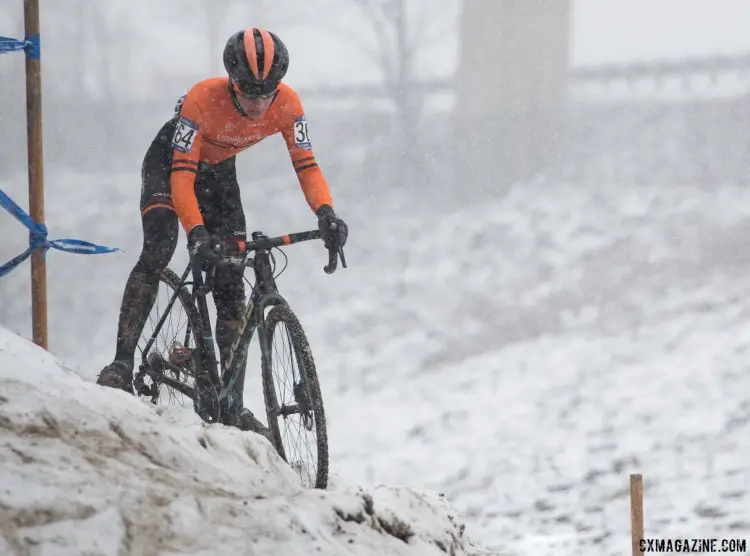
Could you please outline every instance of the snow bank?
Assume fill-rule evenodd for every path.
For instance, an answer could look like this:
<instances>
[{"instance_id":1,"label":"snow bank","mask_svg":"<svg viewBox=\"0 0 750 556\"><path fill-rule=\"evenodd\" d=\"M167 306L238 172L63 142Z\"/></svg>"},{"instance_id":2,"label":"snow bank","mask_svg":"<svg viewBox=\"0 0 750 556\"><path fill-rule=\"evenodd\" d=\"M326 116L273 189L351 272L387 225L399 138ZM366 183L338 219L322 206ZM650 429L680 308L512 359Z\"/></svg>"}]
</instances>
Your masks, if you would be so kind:
<instances>
[{"instance_id":1,"label":"snow bank","mask_svg":"<svg viewBox=\"0 0 750 556\"><path fill-rule=\"evenodd\" d=\"M155 555L245 555L372 554L407 555L477 554L464 533L464 527L444 498L404 488L380 487L367 491L355 487L316 491L306 491L264 438L219 425L206 426L190 410L149 406L122 392L102 388L80 377L45 351L0 326L0 553L12 555L48 554Z\"/></svg>"}]
</instances>

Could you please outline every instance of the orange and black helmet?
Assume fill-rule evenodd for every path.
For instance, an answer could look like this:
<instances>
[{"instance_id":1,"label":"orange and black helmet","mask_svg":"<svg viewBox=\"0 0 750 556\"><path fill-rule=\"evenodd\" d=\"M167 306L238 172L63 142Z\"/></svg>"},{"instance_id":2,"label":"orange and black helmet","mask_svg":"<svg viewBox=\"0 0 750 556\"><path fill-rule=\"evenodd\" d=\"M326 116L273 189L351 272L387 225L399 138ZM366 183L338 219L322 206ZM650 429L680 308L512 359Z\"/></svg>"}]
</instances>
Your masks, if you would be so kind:
<instances>
[{"instance_id":1,"label":"orange and black helmet","mask_svg":"<svg viewBox=\"0 0 750 556\"><path fill-rule=\"evenodd\" d=\"M226 44L223 54L223 60L225 68L231 80L243 95L251 98L266 96L274 92L287 71L289 63L289 55L286 46L276 35L264 29L258 28L250 28L236 32L230 37Z\"/></svg>"}]
</instances>

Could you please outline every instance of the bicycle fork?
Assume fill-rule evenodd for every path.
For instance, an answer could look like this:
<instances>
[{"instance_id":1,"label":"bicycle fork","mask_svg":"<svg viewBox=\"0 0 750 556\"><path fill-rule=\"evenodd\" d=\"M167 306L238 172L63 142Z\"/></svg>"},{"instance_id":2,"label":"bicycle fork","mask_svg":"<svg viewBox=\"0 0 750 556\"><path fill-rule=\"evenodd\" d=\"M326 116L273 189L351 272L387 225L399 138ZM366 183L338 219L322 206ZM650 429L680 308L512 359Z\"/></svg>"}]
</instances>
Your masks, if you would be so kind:
<instances>
[{"instance_id":1,"label":"bicycle fork","mask_svg":"<svg viewBox=\"0 0 750 556\"><path fill-rule=\"evenodd\" d=\"M200 321L202 350L200 354L201 358L197 367L199 371L195 380L195 389L193 398L194 410L205 422L220 422L222 412L220 394L215 385L221 385L218 369L216 353L206 298L211 289L211 284L205 284L202 278L201 269L197 264L193 264L194 286L194 295L198 310Z\"/></svg>"},{"instance_id":2,"label":"bicycle fork","mask_svg":"<svg viewBox=\"0 0 750 556\"><path fill-rule=\"evenodd\" d=\"M221 379L222 388L226 393L227 409L231 410L234 404L233 394L237 379L240 374L239 369L246 364L248 347L252 338L256 325L253 319L255 303L251 296L249 300L245 311L242 317L241 322L234 340L230 348L228 357L225 366L222 370Z\"/></svg>"}]
</instances>

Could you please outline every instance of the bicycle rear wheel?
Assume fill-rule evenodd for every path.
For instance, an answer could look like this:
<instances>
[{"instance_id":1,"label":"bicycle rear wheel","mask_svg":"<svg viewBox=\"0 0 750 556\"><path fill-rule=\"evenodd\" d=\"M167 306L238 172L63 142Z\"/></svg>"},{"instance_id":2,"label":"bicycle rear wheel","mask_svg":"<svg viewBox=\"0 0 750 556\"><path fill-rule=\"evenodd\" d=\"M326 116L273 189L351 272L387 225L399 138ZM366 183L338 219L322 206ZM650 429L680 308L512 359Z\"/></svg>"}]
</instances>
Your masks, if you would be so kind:
<instances>
[{"instance_id":1,"label":"bicycle rear wheel","mask_svg":"<svg viewBox=\"0 0 750 556\"><path fill-rule=\"evenodd\" d=\"M269 311L260 335L262 358L262 378L268 425L277 451L298 474L303 484L309 488L326 489L328 480L328 447L326 423L322 397L315 365L309 343L298 319L289 307L280 304Z\"/></svg>"},{"instance_id":2,"label":"bicycle rear wheel","mask_svg":"<svg viewBox=\"0 0 750 556\"><path fill-rule=\"evenodd\" d=\"M180 392L138 370L141 364L148 365L147 358L151 355L169 362L180 370L165 366L161 371L166 377L191 387L195 385L195 363L198 359L195 331L200 329L200 318L191 293L184 287L178 289L180 278L171 269L166 268L159 275L159 289L153 306L139 341L136 357L135 391L139 397L151 398L152 403L160 403L166 405L178 405L184 407L186 403L192 407L194 401ZM169 311L150 348L148 353L143 353L147 343L151 337L158 323L167 309L168 303L177 290L177 298Z\"/></svg>"}]
</instances>

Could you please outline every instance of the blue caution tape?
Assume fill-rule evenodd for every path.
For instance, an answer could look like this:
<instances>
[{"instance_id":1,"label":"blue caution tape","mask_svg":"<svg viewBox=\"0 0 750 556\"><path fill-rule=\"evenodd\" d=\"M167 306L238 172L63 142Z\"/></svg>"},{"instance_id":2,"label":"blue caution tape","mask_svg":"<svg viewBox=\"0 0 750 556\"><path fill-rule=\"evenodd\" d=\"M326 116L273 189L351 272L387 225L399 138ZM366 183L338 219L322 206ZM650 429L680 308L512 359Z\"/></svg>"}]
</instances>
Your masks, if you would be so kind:
<instances>
[{"instance_id":1,"label":"blue caution tape","mask_svg":"<svg viewBox=\"0 0 750 556\"><path fill-rule=\"evenodd\" d=\"M25 251L0 267L0 277L7 274L30 256L36 249L43 248L43 255L50 248L66 252L80 254L101 254L122 251L118 248L112 248L77 239L47 240L48 231L44 223L38 224L6 194L0 188L0 205L4 208L29 230L29 248Z\"/></svg>"},{"instance_id":2,"label":"blue caution tape","mask_svg":"<svg viewBox=\"0 0 750 556\"><path fill-rule=\"evenodd\" d=\"M0 36L0 53L11 52L23 50L25 51L27 56L32 59L40 59L40 35L36 34L24 40L19 40L8 37L4 37Z\"/></svg>"}]
</instances>

